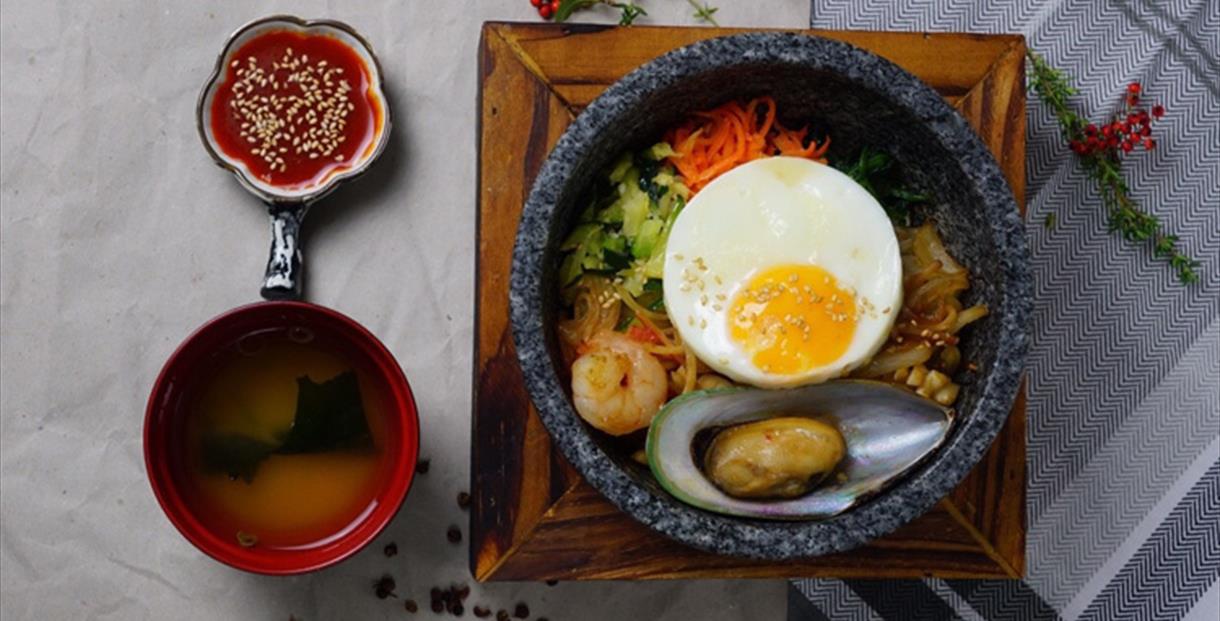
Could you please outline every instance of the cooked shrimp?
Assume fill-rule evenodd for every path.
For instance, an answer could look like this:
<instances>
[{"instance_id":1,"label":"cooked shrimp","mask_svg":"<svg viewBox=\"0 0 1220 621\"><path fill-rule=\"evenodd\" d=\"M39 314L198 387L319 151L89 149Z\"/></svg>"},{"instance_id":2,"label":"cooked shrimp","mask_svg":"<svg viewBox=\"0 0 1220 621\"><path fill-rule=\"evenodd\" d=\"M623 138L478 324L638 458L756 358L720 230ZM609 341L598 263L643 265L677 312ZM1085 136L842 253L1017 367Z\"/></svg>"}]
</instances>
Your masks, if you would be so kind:
<instances>
[{"instance_id":1,"label":"cooked shrimp","mask_svg":"<svg viewBox=\"0 0 1220 621\"><path fill-rule=\"evenodd\" d=\"M613 331L601 331L583 346L584 352L572 365L572 385L575 407L581 417L596 428L612 435L623 435L647 427L666 399L668 390L666 372L660 362L639 343Z\"/></svg>"}]
</instances>

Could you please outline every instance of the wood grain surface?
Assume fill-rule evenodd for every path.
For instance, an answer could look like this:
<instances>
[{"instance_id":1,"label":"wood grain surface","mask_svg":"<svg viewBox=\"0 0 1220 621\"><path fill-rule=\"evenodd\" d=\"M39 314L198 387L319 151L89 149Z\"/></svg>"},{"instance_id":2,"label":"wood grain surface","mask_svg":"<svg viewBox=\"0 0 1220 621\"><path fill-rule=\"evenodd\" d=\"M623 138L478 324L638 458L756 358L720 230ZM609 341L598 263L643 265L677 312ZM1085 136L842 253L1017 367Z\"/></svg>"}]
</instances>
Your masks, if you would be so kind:
<instances>
[{"instance_id":1,"label":"wood grain surface","mask_svg":"<svg viewBox=\"0 0 1220 621\"><path fill-rule=\"evenodd\" d=\"M484 26L480 48L478 234L472 461L471 570L477 580L622 579L833 576L838 577L877 577L1014 578L1023 576L1025 536L1025 425L1024 390L991 450L958 488L923 516L887 536L849 552L795 562L764 562L709 554L669 540L623 514L585 483L553 446L527 396L514 351L508 317L508 282L513 244L521 209L540 165L565 128L605 87L646 61L690 42L747 30L658 27L607 28L602 26L490 23ZM960 110L997 157L1020 204L1024 205L1025 106L1023 37L999 35L802 31L851 43L885 57L923 79Z\"/></svg>"}]
</instances>

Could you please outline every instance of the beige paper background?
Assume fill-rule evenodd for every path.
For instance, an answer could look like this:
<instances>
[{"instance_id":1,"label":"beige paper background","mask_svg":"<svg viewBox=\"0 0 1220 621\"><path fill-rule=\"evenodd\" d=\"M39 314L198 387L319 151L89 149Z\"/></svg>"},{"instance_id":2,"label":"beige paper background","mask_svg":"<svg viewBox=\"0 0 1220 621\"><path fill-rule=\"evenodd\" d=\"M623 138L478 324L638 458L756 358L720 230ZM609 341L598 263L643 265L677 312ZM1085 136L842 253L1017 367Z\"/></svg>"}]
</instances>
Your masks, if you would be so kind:
<instances>
[{"instance_id":1,"label":"beige paper background","mask_svg":"<svg viewBox=\"0 0 1220 621\"><path fill-rule=\"evenodd\" d=\"M432 585L470 581L466 547L445 542L446 526L468 523L453 497L468 486L474 243L476 48L483 20L536 19L528 0L289 2L88 2L11 0L1 8L2 98L0 122L0 610L5 621L64 619L405 619L400 601L374 599L371 583L385 571L397 577L399 595L413 597L426 609ZM432 459L431 473L419 479L399 516L372 547L337 567L300 578L273 578L244 574L204 557L180 537L158 509L144 475L141 434L144 401L163 360L194 327L223 310L256 300L268 244L267 218L257 201L207 158L194 129L194 100L227 34L249 19L280 12L345 20L369 37L384 66L396 122L391 148L372 173L317 205L306 226L307 299L346 312L376 333L395 353L414 387L422 415L423 454ZM521 599L549 619L782 619L785 589L782 581L476 585L468 603L508 608ZM806 0L719 0L721 25L801 27L809 14ZM652 15L643 22L691 25L690 9L683 0L641 0ZM397 541L401 553L387 560L380 551L385 542Z\"/></svg>"}]
</instances>

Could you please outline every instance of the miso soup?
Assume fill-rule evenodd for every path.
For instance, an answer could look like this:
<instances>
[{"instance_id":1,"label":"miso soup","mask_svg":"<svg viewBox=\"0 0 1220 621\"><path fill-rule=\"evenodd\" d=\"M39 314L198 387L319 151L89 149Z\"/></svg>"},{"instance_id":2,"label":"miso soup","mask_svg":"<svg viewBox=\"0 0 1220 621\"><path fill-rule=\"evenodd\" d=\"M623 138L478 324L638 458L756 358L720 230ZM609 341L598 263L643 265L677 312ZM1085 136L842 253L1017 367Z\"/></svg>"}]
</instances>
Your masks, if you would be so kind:
<instances>
[{"instance_id":1,"label":"miso soup","mask_svg":"<svg viewBox=\"0 0 1220 621\"><path fill-rule=\"evenodd\" d=\"M242 337L216 353L182 401L186 416L180 466L184 495L193 513L212 533L241 545L296 549L323 545L345 534L375 507L379 487L394 464L390 415L392 400L372 369L363 367L343 344L301 327L257 332Z\"/></svg>"}]
</instances>

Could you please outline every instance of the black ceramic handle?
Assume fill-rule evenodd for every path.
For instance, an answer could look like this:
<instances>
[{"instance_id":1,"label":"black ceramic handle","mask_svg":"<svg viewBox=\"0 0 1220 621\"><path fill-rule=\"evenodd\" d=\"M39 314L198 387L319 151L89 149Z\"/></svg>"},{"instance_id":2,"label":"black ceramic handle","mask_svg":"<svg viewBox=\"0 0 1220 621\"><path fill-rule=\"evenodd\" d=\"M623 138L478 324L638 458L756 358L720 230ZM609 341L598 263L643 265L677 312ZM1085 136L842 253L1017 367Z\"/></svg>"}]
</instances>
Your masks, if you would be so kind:
<instances>
[{"instance_id":1,"label":"black ceramic handle","mask_svg":"<svg viewBox=\"0 0 1220 621\"><path fill-rule=\"evenodd\" d=\"M262 297L267 300L297 300L301 298L303 276L300 231L307 207L303 205L296 205L289 207L271 207L270 214L272 239L269 258L261 293Z\"/></svg>"}]
</instances>

